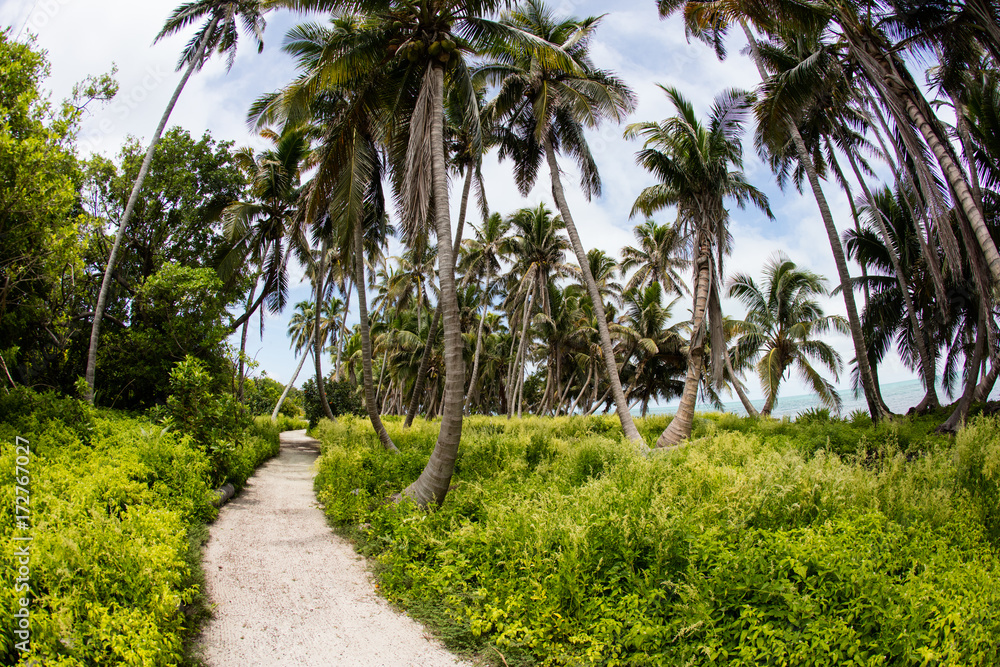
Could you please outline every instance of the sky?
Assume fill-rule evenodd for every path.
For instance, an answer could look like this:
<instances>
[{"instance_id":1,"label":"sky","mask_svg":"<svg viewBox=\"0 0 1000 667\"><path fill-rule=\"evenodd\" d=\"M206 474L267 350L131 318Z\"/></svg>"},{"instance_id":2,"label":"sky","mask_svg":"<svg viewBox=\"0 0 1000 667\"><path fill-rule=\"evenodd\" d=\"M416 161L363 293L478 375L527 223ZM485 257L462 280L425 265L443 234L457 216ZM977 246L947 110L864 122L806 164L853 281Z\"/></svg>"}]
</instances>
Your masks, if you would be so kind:
<instances>
[{"instance_id":1,"label":"sky","mask_svg":"<svg viewBox=\"0 0 1000 667\"><path fill-rule=\"evenodd\" d=\"M725 61L720 62L706 45L687 42L679 16L660 21L654 0L610 2L555 0L549 3L558 16L603 15L591 49L597 67L615 72L637 93L637 110L621 125L607 123L587 134L603 180L603 197L588 202L577 187L579 175L572 163L562 161L567 198L585 247L598 247L619 258L622 246L634 243L632 228L642 220L629 220L630 207L641 190L655 181L634 160L640 143L623 139L623 127L630 122L664 120L675 111L658 85L677 87L704 119L715 97L729 88L751 88L760 80L755 66L742 52L746 42L734 35ZM82 122L78 144L82 157L94 152L113 158L129 135L146 144L181 76L175 70L176 61L190 34L183 34L152 44L156 34L179 0L0 0L0 25L11 26L15 35L35 35L36 44L47 51L52 74L45 84L55 102L69 97L74 83L116 68L121 90L111 104L90 110ZM231 71L226 71L224 59L215 58L190 79L168 123L181 126L197 137L208 130L215 139L231 140L238 146L264 147L266 143L246 128L246 111L253 100L290 82L296 73L293 61L280 50L285 33L298 22L322 17L276 12L268 15L264 51L260 54L245 40ZM814 199L792 190L781 192L747 140L744 170L748 180L768 194L775 220L769 220L756 209L731 209L732 254L727 260L726 275L741 272L758 277L765 262L780 250L798 264L833 280L837 275L830 246ZM255 317L246 351L269 376L286 383L297 365L285 331L294 303L310 297L310 289L296 268L286 312L265 317L262 338ZM483 167L490 209L505 214L543 201L554 211L547 170L527 198L520 197L507 164L498 163L494 154L487 157ZM849 361L855 356L849 337L831 333L826 338L844 357L845 369L836 385L849 395ZM848 198L838 187L825 187L839 230L851 224ZM880 381L888 383L916 378L893 353L879 369ZM786 396L809 393L804 383L793 374L781 391ZM824 300L827 314L847 314L841 297ZM742 317L744 311L736 301L725 300L722 307L727 316ZM690 303L683 299L674 308L675 319L689 318ZM462 183L451 183L454 225ZM746 381L751 397L762 395L755 376ZM671 222L677 212L668 209L654 217L661 223ZM478 224L477 213L470 212L470 222ZM296 383L306 380L306 370Z\"/></svg>"}]
</instances>

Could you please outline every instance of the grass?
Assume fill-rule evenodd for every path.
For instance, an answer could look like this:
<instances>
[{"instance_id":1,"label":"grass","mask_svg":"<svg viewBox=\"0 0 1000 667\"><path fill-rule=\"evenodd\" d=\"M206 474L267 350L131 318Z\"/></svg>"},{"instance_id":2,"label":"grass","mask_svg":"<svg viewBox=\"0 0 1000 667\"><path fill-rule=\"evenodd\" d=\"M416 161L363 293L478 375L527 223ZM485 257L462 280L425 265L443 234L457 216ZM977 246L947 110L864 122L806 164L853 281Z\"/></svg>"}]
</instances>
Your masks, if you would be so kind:
<instances>
[{"instance_id":1,"label":"grass","mask_svg":"<svg viewBox=\"0 0 1000 667\"><path fill-rule=\"evenodd\" d=\"M435 441L438 424L419 420L405 431L398 419L385 420L401 454L384 453L367 421L353 417L322 423L315 429L324 446L315 487L331 521L375 559L384 595L436 629L450 646L496 664L527 665L859 664L996 664L1000 659L1000 561L997 557L1000 448L997 419L977 419L955 439L933 434L934 416L875 425L860 418L844 422L819 414L803 421L759 421L714 413L697 417L691 445L675 452L642 457L622 438L615 417L506 419L479 417L467 418L452 491L441 508L425 512L409 503L384 502L418 476ZM670 419L658 416L639 421L640 432L651 441Z\"/></svg>"}]
</instances>

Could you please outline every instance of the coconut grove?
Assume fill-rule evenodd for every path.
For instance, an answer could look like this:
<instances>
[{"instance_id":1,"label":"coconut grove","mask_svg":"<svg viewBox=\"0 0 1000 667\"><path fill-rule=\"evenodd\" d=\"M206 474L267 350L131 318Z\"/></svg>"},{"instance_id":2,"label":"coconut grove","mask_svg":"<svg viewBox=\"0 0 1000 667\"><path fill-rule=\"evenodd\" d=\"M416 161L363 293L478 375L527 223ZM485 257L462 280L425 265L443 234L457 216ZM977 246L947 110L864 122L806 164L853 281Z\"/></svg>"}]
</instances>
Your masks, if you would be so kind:
<instances>
[{"instance_id":1,"label":"coconut grove","mask_svg":"<svg viewBox=\"0 0 1000 667\"><path fill-rule=\"evenodd\" d=\"M79 134L92 114L121 98L117 69L85 77L64 100L47 92L52 63L31 30L0 30L0 598L0 660L11 665L212 665L198 638L216 611L202 559L213 527L284 455L285 432L306 429L320 446L312 489L332 533L366 558L380 597L419 621L453 653L478 665L992 665L1000 662L1000 423L996 401L1000 283L1000 29L991 2L653 1L664 33L678 26L703 59L749 58L757 76L701 105L677 78L642 88L669 111L659 118L638 116L640 97L600 40L616 9L589 16L572 4L458 1L198 0L177 6L148 40L180 39L173 94L144 138L129 137L110 155L83 150ZM253 136L252 147L170 123L206 67L253 51L258 62L290 57L295 70L277 89L259 89L242 115ZM743 215L780 226L786 197L804 197L817 224L807 232L835 269L826 276L777 245L760 257L734 233ZM591 216L607 190L607 136L626 147L643 180L617 216L632 239L614 250L594 247ZM295 362L277 369L255 359L247 340L266 327L283 329ZM921 383L920 397L902 409L890 406L880 377L900 365ZM774 416L792 386L811 392L815 406L794 416ZM493 163L501 164L521 199L499 209ZM266 31L268 19L290 25L283 35Z\"/></svg>"}]
</instances>

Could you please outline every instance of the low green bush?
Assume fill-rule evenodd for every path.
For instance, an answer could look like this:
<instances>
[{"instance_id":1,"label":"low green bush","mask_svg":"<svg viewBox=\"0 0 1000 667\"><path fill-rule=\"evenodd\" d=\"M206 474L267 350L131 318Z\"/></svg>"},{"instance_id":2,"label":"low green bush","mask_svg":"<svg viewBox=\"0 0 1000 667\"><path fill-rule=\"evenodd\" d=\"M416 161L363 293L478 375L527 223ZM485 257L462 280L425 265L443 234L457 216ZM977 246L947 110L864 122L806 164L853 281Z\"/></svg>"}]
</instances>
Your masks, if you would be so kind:
<instances>
[{"instance_id":1,"label":"low green bush","mask_svg":"<svg viewBox=\"0 0 1000 667\"><path fill-rule=\"evenodd\" d=\"M384 453L367 421L354 418L322 423L316 431L324 446L316 488L331 521L358 537L362 548L376 559L384 594L438 629L448 644L511 665L990 665L1000 663L1000 569L996 539L1000 439L997 419L976 421L953 442L930 434L929 424L904 420L874 427L859 420L757 421L722 415L699 415L695 429L699 438L680 450L643 457L610 426L608 418L513 419L474 417L466 419L454 484L443 506L427 512L406 501L387 501L418 476L437 436L437 423L417 420L411 430L386 420L400 454ZM642 434L658 433L670 419L658 416L638 422Z\"/></svg>"},{"instance_id":2,"label":"low green bush","mask_svg":"<svg viewBox=\"0 0 1000 667\"><path fill-rule=\"evenodd\" d=\"M175 666L184 660L185 644L205 610L199 565L205 523L216 517L214 466L209 452L188 435L147 419L93 408L78 400L20 389L0 397L0 540L5 546L0 553L0 608L13 610L24 593L16 589L17 560L13 535L24 535L14 520L16 487L26 481L30 493L31 653L23 654L15 650L14 619L6 612L0 622L0 664ZM252 426L232 437L230 480L241 486L259 463L278 450L277 428ZM16 437L30 442L29 480L16 479Z\"/></svg>"}]
</instances>

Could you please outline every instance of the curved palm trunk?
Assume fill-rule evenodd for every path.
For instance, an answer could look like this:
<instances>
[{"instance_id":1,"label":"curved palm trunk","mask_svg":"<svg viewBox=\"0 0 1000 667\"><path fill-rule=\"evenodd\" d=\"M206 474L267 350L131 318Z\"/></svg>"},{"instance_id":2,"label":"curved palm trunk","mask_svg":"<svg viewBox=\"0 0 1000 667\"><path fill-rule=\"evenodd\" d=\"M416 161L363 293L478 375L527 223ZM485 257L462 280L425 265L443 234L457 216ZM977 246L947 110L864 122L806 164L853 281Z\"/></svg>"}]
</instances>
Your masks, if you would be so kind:
<instances>
[{"instance_id":1,"label":"curved palm trunk","mask_svg":"<svg viewBox=\"0 0 1000 667\"><path fill-rule=\"evenodd\" d=\"M342 355L344 342L348 332L346 321L347 314L350 308L350 300L353 289L350 281L348 281L348 288L345 297L345 305L341 325L341 330L338 337L334 374L334 381L339 382L341 377Z\"/></svg>"},{"instance_id":2,"label":"curved palm trunk","mask_svg":"<svg viewBox=\"0 0 1000 667\"><path fill-rule=\"evenodd\" d=\"M902 265L889 231L881 212L875 209L873 196L862 174L852 153L848 151L847 156L855 176L859 183L867 200L873 207L877 224L884 240L897 278L917 347L926 394L919 407L924 410L936 408L940 405L936 392L936 374L924 331L919 322Z\"/></svg>"},{"instance_id":3,"label":"curved palm trunk","mask_svg":"<svg viewBox=\"0 0 1000 667\"><path fill-rule=\"evenodd\" d=\"M508 384L508 393L510 397L508 409L508 418L512 418L516 408L518 409L518 391L524 372L524 359L526 355L526 349L527 333L534 296L537 285L533 285L526 299L522 319L522 328L518 351L513 363L513 373Z\"/></svg>"},{"instance_id":4,"label":"curved palm trunk","mask_svg":"<svg viewBox=\"0 0 1000 667\"><path fill-rule=\"evenodd\" d=\"M657 441L656 446L660 448L675 448L683 440L690 436L703 366L704 348L704 341L706 333L706 319L711 277L709 240L704 234L700 234L699 248L696 264L698 270L695 290L692 323L692 334L689 349L689 364L680 403L674 417Z\"/></svg>"},{"instance_id":5,"label":"curved palm trunk","mask_svg":"<svg viewBox=\"0 0 1000 667\"><path fill-rule=\"evenodd\" d=\"M1000 374L1000 364L991 361L990 370L985 374L974 395L974 400L978 402L986 402L989 398L990 393L995 385Z\"/></svg>"},{"instance_id":6,"label":"curved palm trunk","mask_svg":"<svg viewBox=\"0 0 1000 667\"><path fill-rule=\"evenodd\" d=\"M634 443L645 443L632 418L621 384L602 299L591 271L586 251L583 247L564 194L559 173L559 168L551 139L551 128L546 134L544 145L552 183L552 193L566 226L568 234L586 283L587 289L593 305L602 347L607 375L619 418L625 435Z\"/></svg>"},{"instance_id":7,"label":"curved palm trunk","mask_svg":"<svg viewBox=\"0 0 1000 667\"><path fill-rule=\"evenodd\" d=\"M492 266L488 271L485 285L483 309L478 328L473 367L464 409L467 415L470 409L472 399L478 378L478 373L485 319L488 313L489 301L488 293L492 279Z\"/></svg>"},{"instance_id":8,"label":"curved palm trunk","mask_svg":"<svg viewBox=\"0 0 1000 667\"><path fill-rule=\"evenodd\" d=\"M414 385L410 404L403 427L410 427L419 409L419 400L424 387L429 366L429 362L441 317L441 304L439 303L430 326L427 339ZM463 234L468 202L472 181L473 170L469 168L466 176L460 208L458 225L456 231L454 244L453 261L457 261Z\"/></svg>"},{"instance_id":9,"label":"curved palm trunk","mask_svg":"<svg viewBox=\"0 0 1000 667\"><path fill-rule=\"evenodd\" d=\"M213 18L208 27L196 53L189 64L169 101L151 140L119 225L105 271L94 312L85 376L88 387L86 398L88 402L93 403L96 369L96 360L101 324L113 275L115 269L122 240L137 202L142 185L149 171L156 147L182 91L190 77L201 62L219 18Z\"/></svg>"},{"instance_id":10,"label":"curved palm trunk","mask_svg":"<svg viewBox=\"0 0 1000 667\"><path fill-rule=\"evenodd\" d=\"M813 163L801 135L793 122L789 122L788 127L800 163L806 172L821 214L834 257L843 294L853 343L862 384L872 419L876 421L891 415L879 399L867 353L867 348L861 328L846 260L836 227L827 201L823 192Z\"/></svg>"},{"instance_id":11,"label":"curved palm trunk","mask_svg":"<svg viewBox=\"0 0 1000 667\"><path fill-rule=\"evenodd\" d=\"M465 375L460 317L454 273L454 257L450 224L447 176L445 169L443 130L443 92L444 72L440 62L430 65L429 78L425 85L431 85L431 126L432 176L439 255L438 259L444 336L445 382L441 427L435 448L420 477L403 492L422 506L444 502L454 470L462 432Z\"/></svg>"},{"instance_id":12,"label":"curved palm trunk","mask_svg":"<svg viewBox=\"0 0 1000 667\"><path fill-rule=\"evenodd\" d=\"M238 389L238 398L241 403L244 398L245 375L245 353L248 334L248 330L249 318L242 324L240 351L238 373L239 382ZM248 308L252 305L257 286L257 282L255 281L249 294L247 303Z\"/></svg>"},{"instance_id":13,"label":"curved palm trunk","mask_svg":"<svg viewBox=\"0 0 1000 667\"><path fill-rule=\"evenodd\" d=\"M952 158L952 154L943 144L927 119L913 99L912 95L906 95L904 99L908 116L920 132L935 157L961 208L967 217L980 247L986 259L994 284L1000 285L1000 254L991 236L983 215L974 198L961 167Z\"/></svg>"},{"instance_id":14,"label":"curved palm trunk","mask_svg":"<svg viewBox=\"0 0 1000 667\"><path fill-rule=\"evenodd\" d=\"M955 403L953 411L947 420L935 430L940 433L956 433L963 424L967 416L977 389L979 380L979 370L986 353L986 341L987 337L985 316L982 312L977 323L976 340L974 347L972 360L967 366L969 373L963 393L959 400Z\"/></svg>"},{"instance_id":15,"label":"curved palm trunk","mask_svg":"<svg viewBox=\"0 0 1000 667\"><path fill-rule=\"evenodd\" d=\"M588 369L588 374L584 384L581 390L569 409L567 414L572 416L575 412L591 381L593 374L593 365L590 365Z\"/></svg>"},{"instance_id":16,"label":"curved palm trunk","mask_svg":"<svg viewBox=\"0 0 1000 667\"><path fill-rule=\"evenodd\" d=\"M354 225L355 263L355 283L357 287L360 318L360 328L362 352L363 382L366 409L370 420L383 446L386 450L394 452L398 451L381 421L374 393L372 371L372 347L370 337L370 325L368 320L367 297L365 292L364 257L364 242L360 221L355 221Z\"/></svg>"},{"instance_id":17,"label":"curved palm trunk","mask_svg":"<svg viewBox=\"0 0 1000 667\"><path fill-rule=\"evenodd\" d=\"M303 353L295 370L290 380L286 386L273 411L271 417L271 422L276 422L281 407L303 367L305 361L309 355L308 349L302 352Z\"/></svg>"},{"instance_id":18,"label":"curved palm trunk","mask_svg":"<svg viewBox=\"0 0 1000 667\"><path fill-rule=\"evenodd\" d=\"M755 418L760 416L760 415L746 394L741 382L737 376L732 366L730 358L728 353L724 353L725 367L728 372L735 391L748 415Z\"/></svg>"},{"instance_id":19,"label":"curved palm trunk","mask_svg":"<svg viewBox=\"0 0 1000 667\"><path fill-rule=\"evenodd\" d=\"M322 247L316 281L316 294L315 317L313 329L313 352L318 396L326 417L331 420L335 419L328 401L325 389L325 382L321 368L322 346L322 309L324 289L324 277L326 270L326 259L328 246L325 240Z\"/></svg>"}]
</instances>

